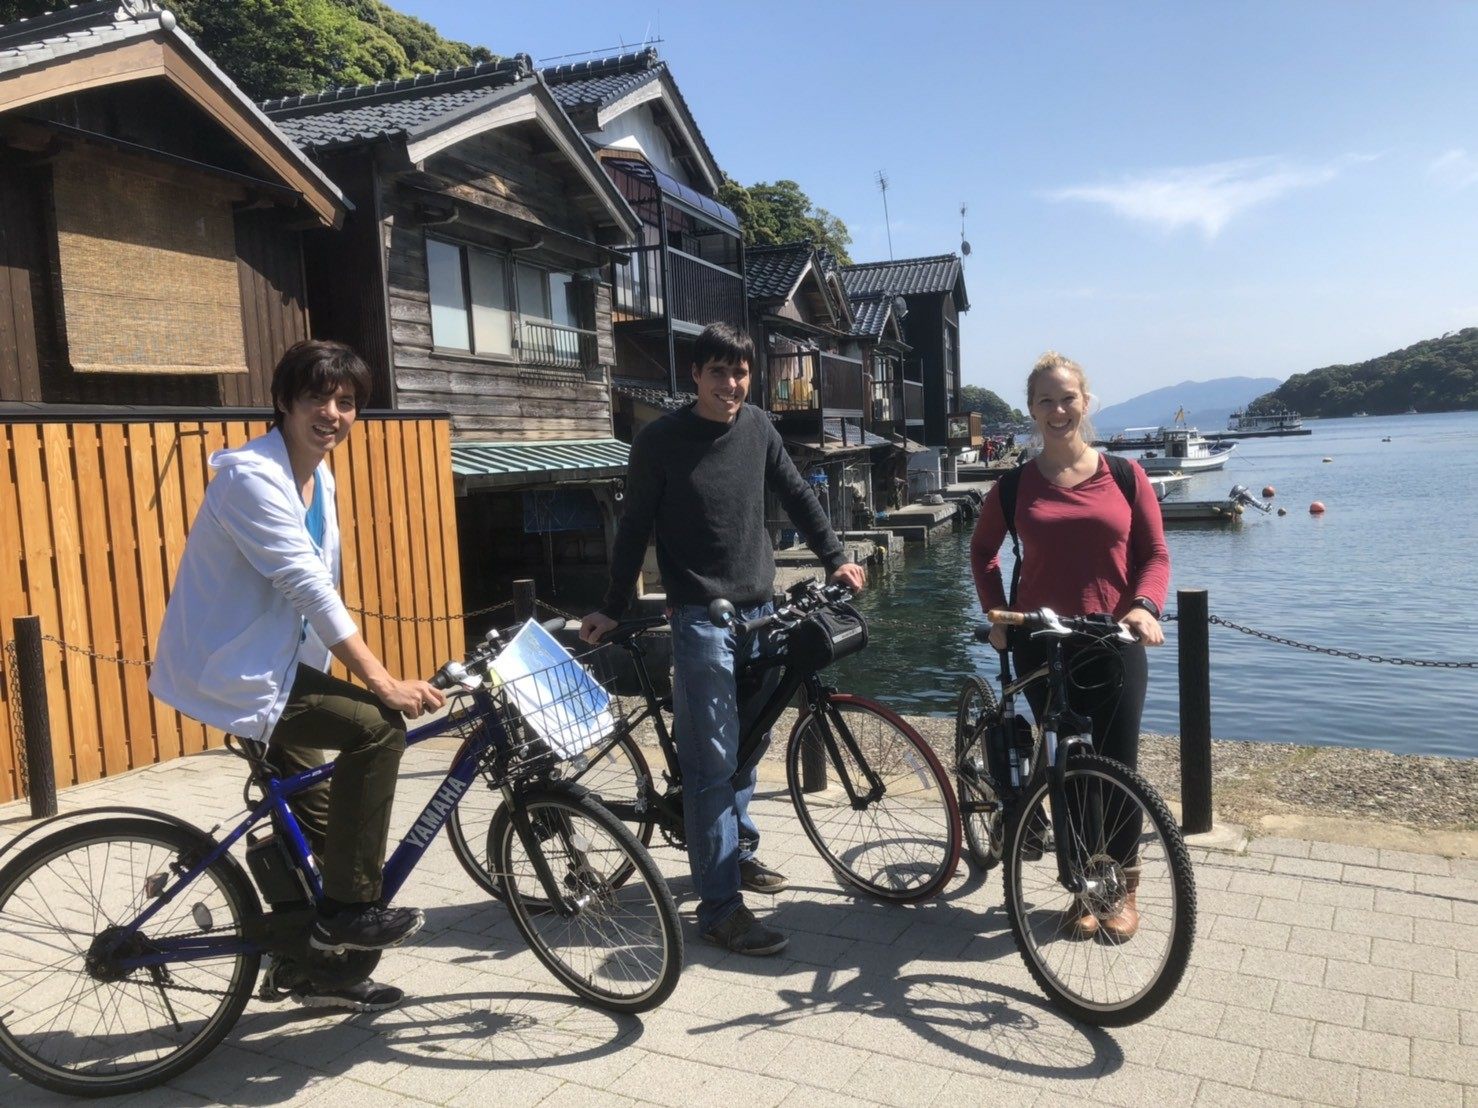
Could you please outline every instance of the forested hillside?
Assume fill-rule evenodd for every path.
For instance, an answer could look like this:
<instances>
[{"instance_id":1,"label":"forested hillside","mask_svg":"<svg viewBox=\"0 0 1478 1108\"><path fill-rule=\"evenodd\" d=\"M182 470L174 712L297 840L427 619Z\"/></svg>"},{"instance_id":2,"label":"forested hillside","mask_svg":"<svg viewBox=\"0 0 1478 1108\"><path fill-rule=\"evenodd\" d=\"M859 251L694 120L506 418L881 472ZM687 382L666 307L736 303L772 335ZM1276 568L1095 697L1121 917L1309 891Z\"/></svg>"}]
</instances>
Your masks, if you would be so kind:
<instances>
[{"instance_id":1,"label":"forested hillside","mask_svg":"<svg viewBox=\"0 0 1478 1108\"><path fill-rule=\"evenodd\" d=\"M1403 413L1414 407L1418 412L1478 410L1478 327L1471 327L1430 339L1365 362L1349 365L1332 365L1292 376L1276 389L1253 402L1253 411L1287 407L1309 416L1331 417L1346 416L1362 411L1370 415Z\"/></svg>"},{"instance_id":2,"label":"forested hillside","mask_svg":"<svg viewBox=\"0 0 1478 1108\"><path fill-rule=\"evenodd\" d=\"M1019 409L1015 409L992 390L980 386L964 385L960 387L962 411L980 412L984 425L1019 423L1027 418Z\"/></svg>"}]
</instances>

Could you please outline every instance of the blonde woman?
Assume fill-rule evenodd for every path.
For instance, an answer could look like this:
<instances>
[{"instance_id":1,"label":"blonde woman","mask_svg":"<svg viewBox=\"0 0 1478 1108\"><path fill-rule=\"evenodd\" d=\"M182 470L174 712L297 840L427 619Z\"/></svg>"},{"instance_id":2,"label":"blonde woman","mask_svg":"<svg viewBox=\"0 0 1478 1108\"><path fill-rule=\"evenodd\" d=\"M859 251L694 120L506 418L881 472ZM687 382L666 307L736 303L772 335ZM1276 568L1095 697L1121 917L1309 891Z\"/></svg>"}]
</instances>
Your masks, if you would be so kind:
<instances>
[{"instance_id":1,"label":"blonde woman","mask_svg":"<svg viewBox=\"0 0 1478 1108\"><path fill-rule=\"evenodd\" d=\"M1157 498L1142 468L1116 459L1114 466L1092 446L1089 383L1081 366L1054 351L1040 357L1027 378L1027 398L1041 452L992 489L981 510L971 546L972 569L982 609L1008 607L998 555L1012 522L1022 548L1019 583L1008 605L1021 611L1047 607L1067 616L1112 613L1139 641L1112 654L1098 649L1068 650L1068 670L1073 689L1071 708L1092 718L1095 750L1135 769L1147 675L1145 648L1165 641L1159 619L1168 588L1170 565ZM1122 910L1107 920L1085 913L1072 924L1084 938L1103 928L1113 939L1128 939L1138 930L1138 915L1132 890ZM1046 659L1046 649L1022 637L1008 639L1005 626L994 627L990 642L999 650L1010 648L1018 673L1027 673ZM1006 520L1001 486L1015 482L1014 521ZM1027 693L1034 713L1041 718L1046 690L1040 683ZM1137 828L1129 828L1114 852L1128 859Z\"/></svg>"}]
</instances>

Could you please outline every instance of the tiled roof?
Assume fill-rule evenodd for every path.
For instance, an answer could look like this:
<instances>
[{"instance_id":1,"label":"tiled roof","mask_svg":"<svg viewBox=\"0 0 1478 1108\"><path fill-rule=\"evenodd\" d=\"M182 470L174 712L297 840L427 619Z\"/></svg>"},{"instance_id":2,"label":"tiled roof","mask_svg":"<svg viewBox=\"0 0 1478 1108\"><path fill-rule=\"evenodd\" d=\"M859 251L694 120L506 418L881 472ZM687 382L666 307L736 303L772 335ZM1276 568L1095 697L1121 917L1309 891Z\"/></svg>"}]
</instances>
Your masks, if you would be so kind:
<instances>
[{"instance_id":1,"label":"tiled roof","mask_svg":"<svg viewBox=\"0 0 1478 1108\"><path fill-rule=\"evenodd\" d=\"M647 384L633 384L619 383L613 379L612 391L616 393L660 409L670 411L679 409L694 401L693 393L680 393L674 396L663 389Z\"/></svg>"},{"instance_id":2,"label":"tiled roof","mask_svg":"<svg viewBox=\"0 0 1478 1108\"><path fill-rule=\"evenodd\" d=\"M770 246L748 247L745 252L745 263L747 294L753 300L783 300L790 295L813 256L813 248L807 241Z\"/></svg>"},{"instance_id":3,"label":"tiled roof","mask_svg":"<svg viewBox=\"0 0 1478 1108\"><path fill-rule=\"evenodd\" d=\"M625 95L666 74L672 93L672 106L688 127L698 148L696 152L716 179L722 175L711 150L666 63L662 61L656 49L649 47L643 50L543 68L541 74L562 106L569 112L584 107L605 108Z\"/></svg>"},{"instance_id":4,"label":"tiled roof","mask_svg":"<svg viewBox=\"0 0 1478 1108\"><path fill-rule=\"evenodd\" d=\"M658 78L664 67L654 47L641 51L545 68L541 72L560 104L568 110L585 106L605 107L627 94Z\"/></svg>"},{"instance_id":5,"label":"tiled roof","mask_svg":"<svg viewBox=\"0 0 1478 1108\"><path fill-rule=\"evenodd\" d=\"M848 422L846 429L846 446L883 447L894 445L891 440L859 428L855 422ZM841 417L828 417L823 420L823 434L828 443L841 443L842 439L843 421Z\"/></svg>"},{"instance_id":6,"label":"tiled roof","mask_svg":"<svg viewBox=\"0 0 1478 1108\"><path fill-rule=\"evenodd\" d=\"M61 58L67 55L174 27L176 21L174 15L138 4L136 14L124 13L116 0L94 0L30 19L19 20L0 27L0 74Z\"/></svg>"},{"instance_id":7,"label":"tiled roof","mask_svg":"<svg viewBox=\"0 0 1478 1108\"><path fill-rule=\"evenodd\" d=\"M411 136L461 115L473 113L505 89L532 77L531 61L525 54L509 58L393 81L384 81L369 85L345 87L265 101L260 106L287 135L304 150L317 151L368 142L397 135Z\"/></svg>"},{"instance_id":8,"label":"tiled roof","mask_svg":"<svg viewBox=\"0 0 1478 1108\"><path fill-rule=\"evenodd\" d=\"M952 292L961 276L961 258L952 254L844 266L839 270L850 298L869 292L889 291L906 296L910 295ZM961 307L968 308L967 300Z\"/></svg>"},{"instance_id":9,"label":"tiled roof","mask_svg":"<svg viewBox=\"0 0 1478 1108\"><path fill-rule=\"evenodd\" d=\"M174 13L160 9L154 0L94 0L30 19L19 20L0 27L0 79L10 73L140 37L161 34L198 63L245 113L255 118L298 163L301 168L341 205L348 205L340 190L312 163L308 161L286 136L209 56L179 27Z\"/></svg>"},{"instance_id":10,"label":"tiled roof","mask_svg":"<svg viewBox=\"0 0 1478 1108\"><path fill-rule=\"evenodd\" d=\"M882 337L886 324L893 307L893 294L887 290L856 297L849 297L854 316L853 334L878 339Z\"/></svg>"}]
</instances>

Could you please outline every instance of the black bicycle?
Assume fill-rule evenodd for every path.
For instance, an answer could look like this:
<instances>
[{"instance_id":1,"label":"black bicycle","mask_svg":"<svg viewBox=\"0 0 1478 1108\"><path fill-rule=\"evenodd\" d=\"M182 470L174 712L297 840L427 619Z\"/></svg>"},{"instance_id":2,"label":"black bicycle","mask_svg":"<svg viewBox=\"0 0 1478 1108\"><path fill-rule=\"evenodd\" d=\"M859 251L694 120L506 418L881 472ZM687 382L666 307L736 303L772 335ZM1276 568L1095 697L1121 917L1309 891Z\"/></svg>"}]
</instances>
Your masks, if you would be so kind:
<instances>
[{"instance_id":1,"label":"black bicycle","mask_svg":"<svg viewBox=\"0 0 1478 1108\"><path fill-rule=\"evenodd\" d=\"M916 730L886 706L824 684L819 671L831 661L865 646L865 621L849 604L850 591L805 580L789 589L787 602L771 615L736 624L733 605L721 599L710 606L710 620L743 636L772 635L772 651L741 673L741 694L750 686L741 715L740 766L757 764L772 726L799 691L802 700L783 758L789 795L808 839L843 881L880 899L911 903L934 895L951 879L962 847L958 808L945 766ZM648 669L642 635L666 623L664 615L623 621L601 641L629 654L644 702L571 768L571 777L600 797L602 804L632 825L643 844L659 829L670 846L685 848L681 775L672 731L667 720L672 700L659 696ZM487 891L498 893L482 831L495 817L496 807L463 804L449 822L450 839L467 872ZM664 761L663 783L658 785L634 732L650 720Z\"/></svg>"},{"instance_id":2,"label":"black bicycle","mask_svg":"<svg viewBox=\"0 0 1478 1108\"><path fill-rule=\"evenodd\" d=\"M380 959L380 951L316 952L307 939L322 891L318 868L287 799L333 774L332 762L280 780L252 744L235 747L251 764L244 818L220 839L167 813L119 806L65 814L31 828L0 851L17 851L0 870L0 1060L27 1081L74 1096L100 1096L139 1091L168 1080L202 1060L230 1031L252 994L265 955L259 997L277 1001L302 984L339 988L367 979ZM568 751L609 729L613 701L566 655L538 669L499 674L496 631L461 662L444 665L432 683L470 696L470 705L409 733L408 745L451 733L464 736L449 772L384 867L383 895L393 899L460 800L480 791L496 793L502 802L487 837L490 865L515 924L539 960L573 993L617 1013L647 1011L670 995L681 971L683 944L677 908L653 860L628 829L585 789L560 778ZM251 880L229 849L244 838Z\"/></svg>"},{"instance_id":3,"label":"black bicycle","mask_svg":"<svg viewBox=\"0 0 1478 1108\"><path fill-rule=\"evenodd\" d=\"M1165 802L1143 778L1118 762L1092 752L1091 720L1067 707L1069 682L1064 645L1073 640L1107 651L1133 639L1112 617L1066 618L1045 608L1027 614L992 610L991 622L1016 626L1048 644L1048 661L1013 682L1006 654L1002 651L999 701L990 683L972 675L960 692L957 717L955 763L964 831L971 859L987 870L1004 859L1005 904L1014 938L1032 976L1058 1007L1084 1022L1112 1027L1137 1022L1157 1010L1174 991L1186 970L1195 932L1196 894L1189 852ZM1039 681L1047 684L1047 706L1037 730L1016 711L1017 698ZM1138 928L1125 935L1112 925L1127 904L1138 911ZM989 624L976 629L977 640L988 641Z\"/></svg>"}]
</instances>

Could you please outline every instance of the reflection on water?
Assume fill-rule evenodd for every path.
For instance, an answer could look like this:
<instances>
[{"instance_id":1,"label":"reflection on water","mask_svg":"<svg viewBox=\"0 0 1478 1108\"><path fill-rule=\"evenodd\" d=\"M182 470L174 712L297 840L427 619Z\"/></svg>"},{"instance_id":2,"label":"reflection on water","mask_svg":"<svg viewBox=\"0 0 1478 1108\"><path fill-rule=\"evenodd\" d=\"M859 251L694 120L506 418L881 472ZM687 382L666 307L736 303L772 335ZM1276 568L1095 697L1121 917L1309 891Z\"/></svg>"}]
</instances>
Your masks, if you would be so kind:
<instances>
[{"instance_id":1,"label":"reflection on water","mask_svg":"<svg viewBox=\"0 0 1478 1108\"><path fill-rule=\"evenodd\" d=\"M1176 588L1206 588L1212 612L1241 624L1314 644L1388 656L1478 662L1478 621L1471 582L1478 557L1478 413L1317 421L1307 437L1243 441L1225 471L1195 477L1176 494L1193 500L1221 496L1236 482L1257 490L1272 483L1287 517L1251 513L1234 527L1172 529L1168 536ZM1261 642L1217 626L1212 629L1213 733L1218 737L1373 747L1400 752L1474 756L1478 748L1478 671L1383 665L1334 658ZM995 672L991 651L974 643L970 630L981 617L968 569L968 533L941 536L925 553L912 548L903 565L858 601L871 623L870 646L832 670L840 687L871 694L906 712L949 715L964 675ZM1172 624L1165 649L1151 651L1151 686L1145 721L1147 730L1177 732L1176 639ZM1307 514L1313 499L1327 505L1323 517ZM1009 581L1010 543L1002 553Z\"/></svg>"}]
</instances>

